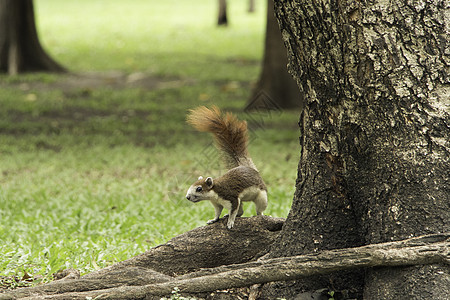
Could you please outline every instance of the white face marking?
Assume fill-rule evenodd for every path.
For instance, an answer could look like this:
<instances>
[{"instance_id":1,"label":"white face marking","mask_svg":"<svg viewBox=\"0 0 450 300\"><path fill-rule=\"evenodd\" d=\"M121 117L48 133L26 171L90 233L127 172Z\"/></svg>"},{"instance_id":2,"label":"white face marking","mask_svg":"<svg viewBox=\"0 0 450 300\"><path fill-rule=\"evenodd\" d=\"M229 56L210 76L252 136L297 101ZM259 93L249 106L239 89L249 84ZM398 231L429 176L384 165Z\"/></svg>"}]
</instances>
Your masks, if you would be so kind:
<instances>
[{"instance_id":1,"label":"white face marking","mask_svg":"<svg viewBox=\"0 0 450 300\"><path fill-rule=\"evenodd\" d=\"M214 200L218 198L218 195L212 190L206 191L206 192L203 190L199 192L197 192L197 188L202 186L200 185L192 185L188 190L186 196L187 199L192 202L198 202L204 200Z\"/></svg>"}]
</instances>

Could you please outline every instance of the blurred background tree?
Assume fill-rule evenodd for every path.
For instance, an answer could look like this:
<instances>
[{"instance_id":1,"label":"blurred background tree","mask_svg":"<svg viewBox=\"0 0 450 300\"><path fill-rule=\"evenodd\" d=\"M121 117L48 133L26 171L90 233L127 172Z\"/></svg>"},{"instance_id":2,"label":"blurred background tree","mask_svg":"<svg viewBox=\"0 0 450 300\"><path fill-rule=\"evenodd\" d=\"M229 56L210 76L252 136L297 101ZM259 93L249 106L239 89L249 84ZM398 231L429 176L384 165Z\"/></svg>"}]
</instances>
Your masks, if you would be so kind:
<instances>
[{"instance_id":1,"label":"blurred background tree","mask_svg":"<svg viewBox=\"0 0 450 300\"><path fill-rule=\"evenodd\" d=\"M269 98L267 100L283 109L296 108L301 109L303 105L302 102L302 96L295 81L288 72L287 65L288 61L287 56L287 51L283 43L278 23L274 13L274 4L273 0L267 0L266 37L265 35L264 56L260 76L256 86L254 89L247 106L250 109L257 109L257 105L262 102L266 104L266 100L258 101L260 97Z\"/></svg>"},{"instance_id":2,"label":"blurred background tree","mask_svg":"<svg viewBox=\"0 0 450 300\"><path fill-rule=\"evenodd\" d=\"M227 1L225 0L218 0L218 9L219 7L218 14L218 24L219 26L224 25L228 25L227 10Z\"/></svg>"},{"instance_id":3,"label":"blurred background tree","mask_svg":"<svg viewBox=\"0 0 450 300\"><path fill-rule=\"evenodd\" d=\"M50 57L41 46L35 24L33 0L0 0L0 72L6 73L13 75L28 71L41 71L62 72L66 70Z\"/></svg>"}]
</instances>

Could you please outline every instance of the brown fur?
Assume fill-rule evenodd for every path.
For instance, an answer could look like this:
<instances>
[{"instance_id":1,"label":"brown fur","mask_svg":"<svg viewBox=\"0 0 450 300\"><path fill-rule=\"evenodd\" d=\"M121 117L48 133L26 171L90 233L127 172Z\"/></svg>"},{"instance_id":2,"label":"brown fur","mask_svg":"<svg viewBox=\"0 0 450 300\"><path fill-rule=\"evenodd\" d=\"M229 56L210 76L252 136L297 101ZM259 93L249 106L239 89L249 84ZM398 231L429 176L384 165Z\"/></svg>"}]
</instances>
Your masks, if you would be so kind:
<instances>
[{"instance_id":1,"label":"brown fur","mask_svg":"<svg viewBox=\"0 0 450 300\"><path fill-rule=\"evenodd\" d=\"M214 106L210 109L204 106L202 106L192 110L191 109L186 121L196 129L203 132L209 132L213 134L217 146L224 154L224 160L228 169L230 169L241 165L256 169L247 151L248 138L247 131L247 122L238 120L235 116L230 113L223 114L218 107Z\"/></svg>"},{"instance_id":2,"label":"brown fur","mask_svg":"<svg viewBox=\"0 0 450 300\"><path fill-rule=\"evenodd\" d=\"M257 186L260 190L267 191L266 185L257 171L251 168L244 166L239 166L228 171L223 175L219 177L214 179L214 183L213 186L209 186L206 182L206 178L199 179L192 185L197 186L202 186L203 191L208 191L212 189L217 193L220 198L226 199L232 202L237 200L240 192L249 187L253 186Z\"/></svg>"},{"instance_id":3,"label":"brown fur","mask_svg":"<svg viewBox=\"0 0 450 300\"><path fill-rule=\"evenodd\" d=\"M258 172L253 169L243 166L239 166L241 167L234 168L230 170L220 177L216 178L214 181L214 185L213 189L221 198L230 200L231 201L238 198L239 193L246 188L253 186L258 186L258 188L262 190L267 191L267 189L261 177Z\"/></svg>"}]
</instances>

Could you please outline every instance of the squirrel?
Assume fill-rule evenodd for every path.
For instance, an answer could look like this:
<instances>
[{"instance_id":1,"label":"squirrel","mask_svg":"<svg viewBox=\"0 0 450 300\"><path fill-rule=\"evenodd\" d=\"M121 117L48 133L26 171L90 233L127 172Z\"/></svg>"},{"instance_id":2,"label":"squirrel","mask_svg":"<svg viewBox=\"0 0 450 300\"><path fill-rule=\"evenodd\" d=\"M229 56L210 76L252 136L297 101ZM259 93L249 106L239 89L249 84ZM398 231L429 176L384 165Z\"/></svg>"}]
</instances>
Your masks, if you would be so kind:
<instances>
[{"instance_id":1,"label":"squirrel","mask_svg":"<svg viewBox=\"0 0 450 300\"><path fill-rule=\"evenodd\" d=\"M235 218L243 215L242 201L254 201L257 215L262 215L267 206L267 188L255 165L249 155L247 149L248 139L247 122L238 120L232 113L222 114L219 108L214 106L210 109L204 106L192 110L187 117L187 122L199 131L212 133L219 151L223 152L223 157L226 165L229 170L223 175L214 179L211 177L204 178L200 176L196 182L191 185L187 192L186 196L187 200L195 203L204 200L210 200L214 207L215 211L215 218L206 222L212 224L219 220L223 208L228 209L228 215L227 228L230 229L234 226Z\"/></svg>"}]
</instances>

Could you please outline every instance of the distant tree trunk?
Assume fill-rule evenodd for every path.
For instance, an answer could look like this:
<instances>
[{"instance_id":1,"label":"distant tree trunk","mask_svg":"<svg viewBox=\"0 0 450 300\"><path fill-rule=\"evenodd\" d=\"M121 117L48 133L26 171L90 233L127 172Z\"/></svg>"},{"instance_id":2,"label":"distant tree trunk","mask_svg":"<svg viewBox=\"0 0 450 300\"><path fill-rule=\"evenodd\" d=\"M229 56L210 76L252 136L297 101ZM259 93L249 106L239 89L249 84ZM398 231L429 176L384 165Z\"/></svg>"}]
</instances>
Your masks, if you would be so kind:
<instances>
[{"instance_id":1,"label":"distant tree trunk","mask_svg":"<svg viewBox=\"0 0 450 300\"><path fill-rule=\"evenodd\" d=\"M218 25L228 25L227 12L227 1L225 0L219 0L218 3L219 7L218 16Z\"/></svg>"},{"instance_id":2,"label":"distant tree trunk","mask_svg":"<svg viewBox=\"0 0 450 300\"><path fill-rule=\"evenodd\" d=\"M0 72L5 72L12 75L28 71L45 71L60 72L65 69L49 57L42 47L39 41L35 25L33 4L32 0L0 0Z\"/></svg>"},{"instance_id":3,"label":"distant tree trunk","mask_svg":"<svg viewBox=\"0 0 450 300\"><path fill-rule=\"evenodd\" d=\"M248 12L251 13L255 11L255 0L249 0L249 5Z\"/></svg>"},{"instance_id":4,"label":"distant tree trunk","mask_svg":"<svg viewBox=\"0 0 450 300\"><path fill-rule=\"evenodd\" d=\"M317 252L323 250L356 246L405 239L412 236L450 231L450 85L448 71L449 59L445 4L443 0L409 3L394 1L356 1L352 0L336 1L325 0L311 1L277 0L276 11L290 58L290 70L299 84L300 91L305 95L305 107L300 119L301 139L300 159L293 205L279 238L272 246L270 257L280 257ZM450 269L448 265L436 264L428 266L370 268L365 272L338 273L285 284L266 285L265 293L272 296L290 298L299 293L324 288L341 292L341 296L369 299L447 299L450 294Z\"/></svg>"},{"instance_id":5,"label":"distant tree trunk","mask_svg":"<svg viewBox=\"0 0 450 300\"><path fill-rule=\"evenodd\" d=\"M287 51L283 43L280 32L279 26L274 14L274 5L273 0L268 0L267 9L267 17L266 34L264 50L264 55L261 73L257 84L249 100L247 109L256 109L263 103L271 102L275 106L282 108L297 108L300 110L302 106L302 99L297 84L287 70Z\"/></svg>"}]
</instances>

